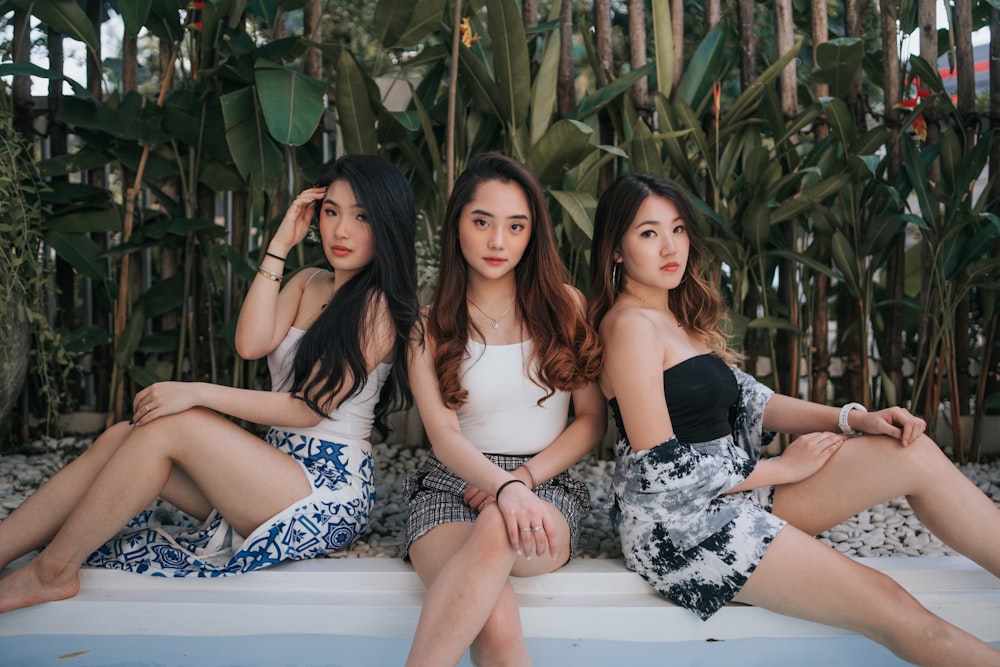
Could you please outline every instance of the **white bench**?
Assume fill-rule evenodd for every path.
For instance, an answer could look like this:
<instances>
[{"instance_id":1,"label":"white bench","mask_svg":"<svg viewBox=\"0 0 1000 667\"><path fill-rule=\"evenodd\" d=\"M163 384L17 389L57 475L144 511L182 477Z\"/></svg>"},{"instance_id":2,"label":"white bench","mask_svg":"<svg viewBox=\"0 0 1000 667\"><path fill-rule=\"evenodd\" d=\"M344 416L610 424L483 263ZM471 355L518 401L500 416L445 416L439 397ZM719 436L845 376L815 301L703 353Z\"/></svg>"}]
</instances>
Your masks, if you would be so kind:
<instances>
[{"instance_id":1,"label":"white bench","mask_svg":"<svg viewBox=\"0 0 1000 667\"><path fill-rule=\"evenodd\" d=\"M332 558L290 563L244 575L219 579L163 579L87 567L81 574L81 591L75 598L0 615L0 636L53 635L112 635L141 634L197 636L276 634L312 634L390 637L412 637L425 589L411 567L399 559L367 558ZM618 560L579 559L555 573L528 579L514 579L526 637L651 642L703 641L763 637L807 638L846 635L842 630L783 616L755 607L730 604L706 622L664 600ZM894 557L859 560L893 577L934 612L986 641L1000 642L1000 581L963 557Z\"/></svg>"}]
</instances>

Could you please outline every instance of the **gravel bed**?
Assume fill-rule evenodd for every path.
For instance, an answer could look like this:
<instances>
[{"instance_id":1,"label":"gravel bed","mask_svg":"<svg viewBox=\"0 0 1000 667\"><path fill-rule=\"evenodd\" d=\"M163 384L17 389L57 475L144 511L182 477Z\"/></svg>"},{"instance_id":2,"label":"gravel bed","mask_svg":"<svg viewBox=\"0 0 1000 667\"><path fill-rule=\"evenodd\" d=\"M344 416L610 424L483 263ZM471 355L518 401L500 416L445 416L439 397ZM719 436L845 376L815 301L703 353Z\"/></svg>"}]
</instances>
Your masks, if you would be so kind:
<instances>
[{"instance_id":1,"label":"gravel bed","mask_svg":"<svg viewBox=\"0 0 1000 667\"><path fill-rule=\"evenodd\" d=\"M819 536L820 541L846 554L859 556L938 555L956 555L922 525L904 498L898 498L864 511ZM367 535L337 557L401 557L406 507L401 503L403 482L422 462L426 450L390 444L377 444L374 448L376 485L378 498ZM47 439L36 441L31 447L38 453L0 456L0 521L4 518L47 479L90 444L90 438L66 438L61 440ZM573 473L588 485L594 510L584 523L578 558L620 558L622 553L608 515L608 486L614 462L586 460L574 466ZM1000 506L1000 462L959 465L961 471Z\"/></svg>"}]
</instances>

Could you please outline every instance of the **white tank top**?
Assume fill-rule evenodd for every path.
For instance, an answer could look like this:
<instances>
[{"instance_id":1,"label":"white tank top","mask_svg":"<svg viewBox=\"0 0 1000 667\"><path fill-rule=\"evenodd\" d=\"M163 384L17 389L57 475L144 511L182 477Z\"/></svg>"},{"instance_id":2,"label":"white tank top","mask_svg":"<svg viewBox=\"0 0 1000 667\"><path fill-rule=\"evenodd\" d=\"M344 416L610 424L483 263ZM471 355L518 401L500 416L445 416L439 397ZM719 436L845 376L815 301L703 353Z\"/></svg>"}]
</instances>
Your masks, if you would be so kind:
<instances>
[{"instance_id":1,"label":"white tank top","mask_svg":"<svg viewBox=\"0 0 1000 667\"><path fill-rule=\"evenodd\" d=\"M538 401L548 392L530 380L525 367L525 361L533 350L530 341L508 345L485 345L470 340L468 344L469 358L463 362L460 376L462 387L468 391L468 401L456 411L462 434L484 453L518 455L532 455L546 448L566 428L571 393L558 390L539 407Z\"/></svg>"},{"instance_id":2,"label":"white tank top","mask_svg":"<svg viewBox=\"0 0 1000 667\"><path fill-rule=\"evenodd\" d=\"M336 443L370 447L369 441L374 419L374 410L380 391L388 376L391 368L391 364L379 363L368 377L365 385L358 394L347 398L325 419L312 427L289 427L273 425L278 430L288 431ZM273 391L288 391L292 381L291 374L295 350L305 331L292 327L277 348L267 356Z\"/></svg>"}]
</instances>

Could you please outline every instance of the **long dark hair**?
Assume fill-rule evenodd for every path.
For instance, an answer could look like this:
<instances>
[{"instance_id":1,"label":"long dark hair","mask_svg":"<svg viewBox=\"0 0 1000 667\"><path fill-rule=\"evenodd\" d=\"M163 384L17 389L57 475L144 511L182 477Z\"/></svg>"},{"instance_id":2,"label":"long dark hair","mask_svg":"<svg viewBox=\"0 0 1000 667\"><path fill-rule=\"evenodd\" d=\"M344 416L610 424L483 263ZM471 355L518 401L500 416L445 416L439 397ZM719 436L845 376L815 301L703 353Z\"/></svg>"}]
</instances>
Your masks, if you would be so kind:
<instances>
[{"instance_id":1,"label":"long dark hair","mask_svg":"<svg viewBox=\"0 0 1000 667\"><path fill-rule=\"evenodd\" d=\"M374 256L372 261L337 290L328 305L301 338L294 358L292 392L303 399L313 411L326 417L330 409L321 404L343 388L348 372L352 379L348 398L364 388L368 373L363 352L373 330L380 300L384 300L395 327L395 342L392 355L393 367L389 379L383 387L374 412L376 428L383 437L387 434L386 416L391 412L411 405L406 358L408 338L420 312L416 292L415 209L412 189L399 169L382 158L366 155L344 155L315 185L326 186L339 179L347 180L368 218L374 241Z\"/></svg>"},{"instance_id":2,"label":"long dark hair","mask_svg":"<svg viewBox=\"0 0 1000 667\"><path fill-rule=\"evenodd\" d=\"M444 404L455 410L465 403L467 392L462 388L459 373L466 351L471 323L466 296L468 268L459 243L459 224L463 208L474 198L477 187L490 180L516 184L524 191L531 213L531 236L520 261L515 268L516 304L523 326L533 343L532 361L538 375L533 380L548 391L543 401L557 390L571 391L596 378L600 368L601 357L598 338L564 285L567 274L559 256L553 228L540 183L531 171L513 159L497 154L483 154L473 159L457 180L448 202L441 237L441 270L434 291L426 329L436 345L434 362Z\"/></svg>"},{"instance_id":3,"label":"long dark hair","mask_svg":"<svg viewBox=\"0 0 1000 667\"><path fill-rule=\"evenodd\" d=\"M678 322L727 362L734 363L741 357L734 351L728 349L722 324L726 321L725 305L720 294L706 276L711 256L699 230L685 193L673 181L643 173L635 173L619 177L600 198L596 212L589 270L591 289L588 311L590 321L596 330L622 290L621 277L614 281L614 257L644 200L651 195L662 197L673 204L686 224L690 245L687 267L680 285L670 291L670 307Z\"/></svg>"}]
</instances>

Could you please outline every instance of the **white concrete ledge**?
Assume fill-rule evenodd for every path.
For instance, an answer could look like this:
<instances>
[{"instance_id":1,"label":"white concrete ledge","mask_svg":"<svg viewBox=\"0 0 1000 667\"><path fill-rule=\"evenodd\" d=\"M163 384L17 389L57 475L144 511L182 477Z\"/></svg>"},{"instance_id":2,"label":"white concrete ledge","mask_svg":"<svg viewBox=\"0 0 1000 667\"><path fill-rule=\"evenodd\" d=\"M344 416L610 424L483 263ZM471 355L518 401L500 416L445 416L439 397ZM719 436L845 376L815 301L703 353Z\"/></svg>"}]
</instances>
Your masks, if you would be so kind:
<instances>
[{"instance_id":1,"label":"white concrete ledge","mask_svg":"<svg viewBox=\"0 0 1000 667\"><path fill-rule=\"evenodd\" d=\"M397 559L363 558L334 558L290 563L240 576L217 579L163 579L99 569L85 569L81 575L81 593L75 598L0 615L0 636L45 634L96 635L150 634L188 636L242 636L260 634L332 635L412 637L425 589L409 565ZM838 629L787 617L757 608L732 603L706 622L664 600L618 560L577 560L554 574L513 581L521 604L526 637L566 639L582 638L625 641L664 642L761 637L825 637L848 634ZM960 557L895 557L858 560L893 577L934 612L986 641L1000 641L1000 581L968 560Z\"/></svg>"}]
</instances>

